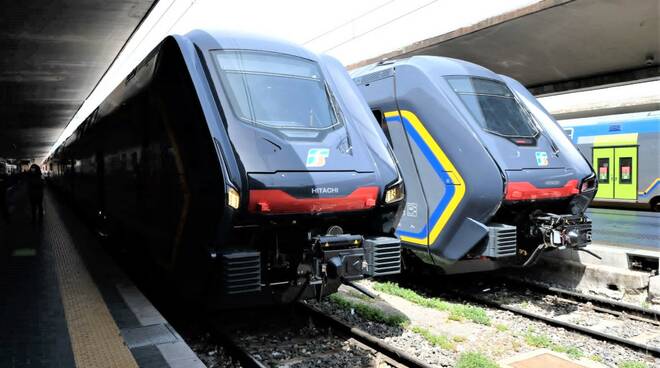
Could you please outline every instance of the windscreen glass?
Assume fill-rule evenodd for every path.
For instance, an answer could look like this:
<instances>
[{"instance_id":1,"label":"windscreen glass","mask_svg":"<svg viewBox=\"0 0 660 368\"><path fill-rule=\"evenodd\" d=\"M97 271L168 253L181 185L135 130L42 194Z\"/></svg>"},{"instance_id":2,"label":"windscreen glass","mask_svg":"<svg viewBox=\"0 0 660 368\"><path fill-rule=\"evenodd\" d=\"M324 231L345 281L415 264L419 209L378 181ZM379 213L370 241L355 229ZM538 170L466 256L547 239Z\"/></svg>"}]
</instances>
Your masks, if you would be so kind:
<instances>
[{"instance_id":1,"label":"windscreen glass","mask_svg":"<svg viewBox=\"0 0 660 368\"><path fill-rule=\"evenodd\" d=\"M510 137L534 137L538 132L529 114L521 104L517 101L512 92L504 83L488 79L469 77L453 77L446 77L451 87L484 130L497 134Z\"/></svg>"},{"instance_id":2,"label":"windscreen glass","mask_svg":"<svg viewBox=\"0 0 660 368\"><path fill-rule=\"evenodd\" d=\"M213 52L220 74L222 83L234 111L244 121L278 128L301 129L325 129L338 124L339 120L335 104L317 63L303 58L269 52L224 50Z\"/></svg>"}]
</instances>

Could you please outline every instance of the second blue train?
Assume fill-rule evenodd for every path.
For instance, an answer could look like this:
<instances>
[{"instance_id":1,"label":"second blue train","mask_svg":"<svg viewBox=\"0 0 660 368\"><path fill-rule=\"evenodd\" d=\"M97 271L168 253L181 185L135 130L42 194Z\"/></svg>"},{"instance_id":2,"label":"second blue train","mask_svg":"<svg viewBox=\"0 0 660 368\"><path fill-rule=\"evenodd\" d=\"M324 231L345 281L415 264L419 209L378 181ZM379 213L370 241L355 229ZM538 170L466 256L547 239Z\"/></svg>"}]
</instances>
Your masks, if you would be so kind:
<instances>
[{"instance_id":1,"label":"second blue train","mask_svg":"<svg viewBox=\"0 0 660 368\"><path fill-rule=\"evenodd\" d=\"M584 213L596 193L597 181L591 166L564 133L561 127L530 93L518 82L477 65L456 59L425 56L416 56L406 59L382 62L354 71L352 75L389 140L401 167L406 189L405 211L396 231L406 249L427 263L439 266L447 273L458 273L484 271L507 265L527 266L533 264L544 251L560 248L583 249L591 240L591 223Z\"/></svg>"}]
</instances>

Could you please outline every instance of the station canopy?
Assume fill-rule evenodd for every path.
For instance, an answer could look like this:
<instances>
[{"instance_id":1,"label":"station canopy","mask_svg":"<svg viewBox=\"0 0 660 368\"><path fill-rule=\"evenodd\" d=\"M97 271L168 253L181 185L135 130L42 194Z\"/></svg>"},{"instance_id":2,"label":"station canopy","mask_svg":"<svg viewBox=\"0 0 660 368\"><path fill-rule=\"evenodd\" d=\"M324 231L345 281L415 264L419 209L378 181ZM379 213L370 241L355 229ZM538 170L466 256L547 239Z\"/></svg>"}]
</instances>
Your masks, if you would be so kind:
<instances>
[{"instance_id":1,"label":"station canopy","mask_svg":"<svg viewBox=\"0 0 660 368\"><path fill-rule=\"evenodd\" d=\"M128 0L118 1L96 0L22 0L18 1L3 1L0 13L0 123L0 158L37 158L45 156L65 127L102 77L131 35L152 8L156 0Z\"/></svg>"},{"instance_id":2,"label":"station canopy","mask_svg":"<svg viewBox=\"0 0 660 368\"><path fill-rule=\"evenodd\" d=\"M532 5L487 19L477 24L434 37L349 66L353 68L389 58L397 58L420 54L447 56L468 60L519 80L535 94L542 95L608 85L658 79L660 75L659 6L659 0L543 0ZM130 0L116 1L96 0L4 1L0 18L0 158L43 158L117 56L132 34L158 0Z\"/></svg>"},{"instance_id":3,"label":"station canopy","mask_svg":"<svg viewBox=\"0 0 660 368\"><path fill-rule=\"evenodd\" d=\"M386 59L400 58L415 55L432 55L459 58L482 65L498 73L510 76L520 81L536 95L557 93L586 88L656 79L660 76L660 55L659 0L545 0L526 7L487 19L474 25L421 41L349 66L349 70Z\"/></svg>"}]
</instances>

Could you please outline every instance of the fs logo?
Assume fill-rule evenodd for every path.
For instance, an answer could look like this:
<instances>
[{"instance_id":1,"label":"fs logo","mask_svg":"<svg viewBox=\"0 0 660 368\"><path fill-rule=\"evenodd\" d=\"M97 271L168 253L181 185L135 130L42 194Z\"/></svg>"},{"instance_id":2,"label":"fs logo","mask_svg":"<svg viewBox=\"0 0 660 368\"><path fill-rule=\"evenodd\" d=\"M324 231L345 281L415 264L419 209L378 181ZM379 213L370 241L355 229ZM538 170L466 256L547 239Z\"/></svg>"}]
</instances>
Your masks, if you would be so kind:
<instances>
[{"instance_id":1,"label":"fs logo","mask_svg":"<svg viewBox=\"0 0 660 368\"><path fill-rule=\"evenodd\" d=\"M548 160L548 156L546 152L540 151L542 152L535 152L536 159L538 167L539 166L548 166L549 162Z\"/></svg>"},{"instance_id":2,"label":"fs logo","mask_svg":"<svg viewBox=\"0 0 660 368\"><path fill-rule=\"evenodd\" d=\"M306 162L306 167L323 167L326 163L326 159L329 155L330 151L326 148L313 148L309 149Z\"/></svg>"}]
</instances>

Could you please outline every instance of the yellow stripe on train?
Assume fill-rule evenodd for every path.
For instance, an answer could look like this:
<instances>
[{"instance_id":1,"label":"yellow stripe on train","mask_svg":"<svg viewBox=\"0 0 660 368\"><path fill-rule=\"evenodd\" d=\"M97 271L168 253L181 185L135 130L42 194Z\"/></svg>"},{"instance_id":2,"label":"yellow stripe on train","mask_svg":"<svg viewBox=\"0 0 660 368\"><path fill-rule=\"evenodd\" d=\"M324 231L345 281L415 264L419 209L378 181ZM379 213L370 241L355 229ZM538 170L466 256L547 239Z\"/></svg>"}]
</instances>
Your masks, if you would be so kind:
<instances>
[{"instance_id":1,"label":"yellow stripe on train","mask_svg":"<svg viewBox=\"0 0 660 368\"><path fill-rule=\"evenodd\" d=\"M419 134L423 141L429 148L444 170L452 179L455 185L452 197L436 223L432 224L429 236L422 238L415 238L407 236L400 236L401 240L415 244L426 245L433 244L442 231L464 197L466 190L465 182L459 172L444 152L419 119L413 112L405 110L401 110L401 116L406 119L417 133ZM394 111L385 113L386 117L400 116L398 112Z\"/></svg>"},{"instance_id":2,"label":"yellow stripe on train","mask_svg":"<svg viewBox=\"0 0 660 368\"><path fill-rule=\"evenodd\" d=\"M648 194L654 187L659 181L660 183L660 178L657 178L643 191L638 192L638 194L643 195Z\"/></svg>"}]
</instances>

